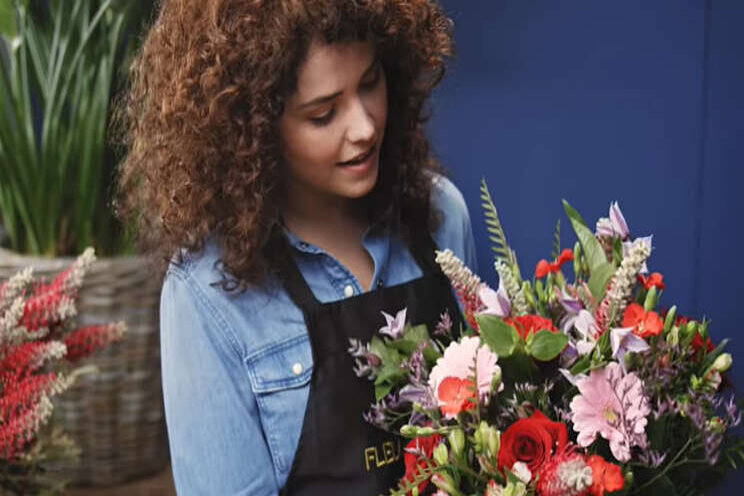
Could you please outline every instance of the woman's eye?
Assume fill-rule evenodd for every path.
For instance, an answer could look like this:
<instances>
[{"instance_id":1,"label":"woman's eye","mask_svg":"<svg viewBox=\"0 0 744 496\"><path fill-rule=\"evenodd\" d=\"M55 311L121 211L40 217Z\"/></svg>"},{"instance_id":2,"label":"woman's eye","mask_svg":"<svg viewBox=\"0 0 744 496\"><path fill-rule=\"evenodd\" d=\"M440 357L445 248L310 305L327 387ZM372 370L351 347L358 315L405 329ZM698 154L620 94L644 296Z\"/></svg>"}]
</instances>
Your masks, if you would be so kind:
<instances>
[{"instance_id":1,"label":"woman's eye","mask_svg":"<svg viewBox=\"0 0 744 496\"><path fill-rule=\"evenodd\" d=\"M323 126L329 123L333 117L334 113L334 109L331 109L323 115L318 117L313 117L309 119L314 125L319 126Z\"/></svg>"},{"instance_id":2,"label":"woman's eye","mask_svg":"<svg viewBox=\"0 0 744 496\"><path fill-rule=\"evenodd\" d=\"M367 90L372 89L377 85L380 79L381 72L382 71L378 68L375 72L372 78L372 79L362 83L362 88Z\"/></svg>"}]
</instances>

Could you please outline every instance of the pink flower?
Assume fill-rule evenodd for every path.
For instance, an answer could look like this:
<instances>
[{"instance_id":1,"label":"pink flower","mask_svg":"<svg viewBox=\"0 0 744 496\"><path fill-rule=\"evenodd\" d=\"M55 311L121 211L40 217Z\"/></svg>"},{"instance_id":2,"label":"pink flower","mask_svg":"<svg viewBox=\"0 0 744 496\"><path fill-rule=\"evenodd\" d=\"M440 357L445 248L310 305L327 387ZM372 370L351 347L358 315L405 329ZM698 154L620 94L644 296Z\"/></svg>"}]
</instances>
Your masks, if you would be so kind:
<instances>
[{"instance_id":1,"label":"pink flower","mask_svg":"<svg viewBox=\"0 0 744 496\"><path fill-rule=\"evenodd\" d=\"M588 377L576 380L580 394L573 398L571 404L573 427L579 434L577 439L579 446L586 447L593 443L597 433L603 438L609 441L612 454L619 462L628 462L631 457L630 449L634 446L645 448L647 443L645 429L650 408L643 391L643 383L635 373L625 373L619 364L612 362L602 369L593 370Z\"/></svg>"},{"instance_id":2,"label":"pink flower","mask_svg":"<svg viewBox=\"0 0 744 496\"><path fill-rule=\"evenodd\" d=\"M386 325L381 327L378 332L382 334L390 336L393 340L399 339L403 336L403 332L405 327L407 308L404 308L398 312L395 317L383 311L380 311L386 320Z\"/></svg>"},{"instance_id":3,"label":"pink flower","mask_svg":"<svg viewBox=\"0 0 744 496\"><path fill-rule=\"evenodd\" d=\"M473 376L471 369L475 368L475 377L480 398L486 397L490 391L493 378L495 374L500 375L501 369L497 364L498 356L486 346L482 345L478 337L465 337L459 342L453 342L446 349L443 356L438 359L436 364L430 373L429 384L437 396L438 406L446 406L444 401L440 399L439 390L440 385L447 379L452 378L462 381L472 380ZM446 418L453 418L452 413L445 413ZM453 381L448 381L445 385L449 384Z\"/></svg>"}]
</instances>

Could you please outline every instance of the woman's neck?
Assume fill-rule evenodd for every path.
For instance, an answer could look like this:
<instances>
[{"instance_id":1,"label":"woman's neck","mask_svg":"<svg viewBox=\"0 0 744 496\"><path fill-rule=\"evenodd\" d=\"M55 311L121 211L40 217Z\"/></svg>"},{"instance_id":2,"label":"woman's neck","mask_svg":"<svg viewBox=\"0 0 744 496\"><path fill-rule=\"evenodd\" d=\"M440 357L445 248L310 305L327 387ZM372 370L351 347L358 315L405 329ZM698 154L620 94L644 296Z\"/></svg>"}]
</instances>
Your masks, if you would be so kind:
<instances>
[{"instance_id":1,"label":"woman's neck","mask_svg":"<svg viewBox=\"0 0 744 496\"><path fill-rule=\"evenodd\" d=\"M286 227L302 240L323 247L338 242L340 238L349 238L361 241L361 236L370 224L366 216L363 200L334 197L319 195L310 195L305 192L288 190L287 199L283 211L283 220Z\"/></svg>"}]
</instances>

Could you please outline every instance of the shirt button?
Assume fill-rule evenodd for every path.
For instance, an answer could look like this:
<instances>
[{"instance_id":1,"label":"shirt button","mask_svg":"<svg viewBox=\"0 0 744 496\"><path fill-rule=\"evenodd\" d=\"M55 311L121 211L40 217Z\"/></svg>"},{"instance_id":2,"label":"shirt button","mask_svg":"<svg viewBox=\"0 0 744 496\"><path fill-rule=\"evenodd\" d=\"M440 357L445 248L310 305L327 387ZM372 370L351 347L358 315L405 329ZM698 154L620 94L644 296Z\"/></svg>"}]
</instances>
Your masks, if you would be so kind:
<instances>
[{"instance_id":1,"label":"shirt button","mask_svg":"<svg viewBox=\"0 0 744 496\"><path fill-rule=\"evenodd\" d=\"M346 285L344 288L344 294L347 298L353 296L354 294L354 289L352 285Z\"/></svg>"},{"instance_id":2,"label":"shirt button","mask_svg":"<svg viewBox=\"0 0 744 496\"><path fill-rule=\"evenodd\" d=\"M300 375L303 371L303 367L301 363L295 363L292 368L292 371L294 375Z\"/></svg>"},{"instance_id":3,"label":"shirt button","mask_svg":"<svg viewBox=\"0 0 744 496\"><path fill-rule=\"evenodd\" d=\"M379 278L377 282L377 286L378 288L382 288L384 284L383 279Z\"/></svg>"}]
</instances>

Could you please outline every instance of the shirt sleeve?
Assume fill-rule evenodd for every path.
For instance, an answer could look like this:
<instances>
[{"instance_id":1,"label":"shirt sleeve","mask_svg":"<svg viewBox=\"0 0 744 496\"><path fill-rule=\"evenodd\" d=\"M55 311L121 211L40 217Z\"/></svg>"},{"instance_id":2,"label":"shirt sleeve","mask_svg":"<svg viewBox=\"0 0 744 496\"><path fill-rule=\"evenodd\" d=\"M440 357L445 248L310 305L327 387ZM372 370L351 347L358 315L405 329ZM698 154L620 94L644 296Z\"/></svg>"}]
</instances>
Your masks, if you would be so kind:
<instances>
[{"instance_id":1,"label":"shirt sleeve","mask_svg":"<svg viewBox=\"0 0 744 496\"><path fill-rule=\"evenodd\" d=\"M434 177L434 186L432 192L432 205L442 213L442 220L434 236L435 240L441 250L448 248L474 272L478 274L478 266L476 250L470 216L466 202L461 192L450 180L443 176L438 175Z\"/></svg>"},{"instance_id":2,"label":"shirt sleeve","mask_svg":"<svg viewBox=\"0 0 744 496\"><path fill-rule=\"evenodd\" d=\"M193 280L185 274L171 271L165 279L160 302L161 352L163 391L173 474L178 496L205 495L276 495L278 491L272 460L261 428L257 406L240 354L221 331L227 326Z\"/></svg>"}]
</instances>

